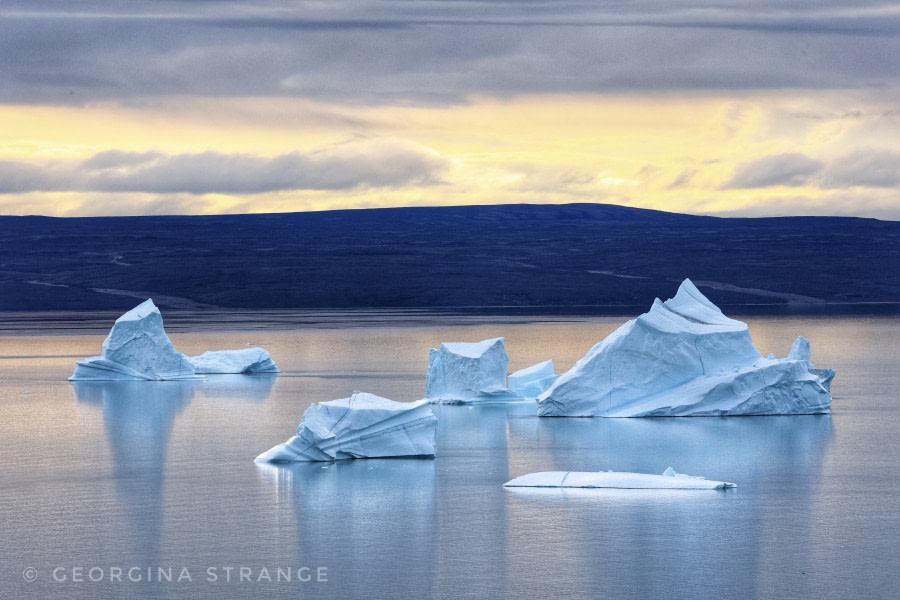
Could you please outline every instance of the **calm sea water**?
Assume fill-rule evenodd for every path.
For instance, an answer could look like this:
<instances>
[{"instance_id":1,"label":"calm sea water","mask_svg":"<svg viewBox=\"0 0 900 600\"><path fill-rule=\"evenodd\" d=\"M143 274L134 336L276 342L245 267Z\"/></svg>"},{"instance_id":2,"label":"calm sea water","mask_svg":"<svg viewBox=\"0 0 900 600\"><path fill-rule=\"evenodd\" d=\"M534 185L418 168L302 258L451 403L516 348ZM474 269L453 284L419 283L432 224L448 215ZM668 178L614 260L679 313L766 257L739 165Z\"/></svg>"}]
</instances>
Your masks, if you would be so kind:
<instances>
[{"instance_id":1,"label":"calm sea water","mask_svg":"<svg viewBox=\"0 0 900 600\"><path fill-rule=\"evenodd\" d=\"M439 407L438 454L434 459L363 460L276 467L254 465L254 456L291 436L309 403L343 397L358 389L405 402L422 397L428 349L442 341L474 341L505 334L513 370L551 357L564 370L625 319L461 320L443 316L428 320L335 321L324 327L212 332L183 325L172 337L177 348L190 354L257 343L269 349L284 373L277 377L218 376L199 382L68 384L75 359L99 353L103 332L0 336L0 598L246 598L895 598L900 590L900 317L755 318L748 320L759 350L784 356L798 333L811 339L815 365L837 369L832 416L667 419L537 419L532 406ZM512 477L540 470L623 470L658 473L666 468L738 483L729 491L507 490L501 485Z\"/></svg>"}]
</instances>

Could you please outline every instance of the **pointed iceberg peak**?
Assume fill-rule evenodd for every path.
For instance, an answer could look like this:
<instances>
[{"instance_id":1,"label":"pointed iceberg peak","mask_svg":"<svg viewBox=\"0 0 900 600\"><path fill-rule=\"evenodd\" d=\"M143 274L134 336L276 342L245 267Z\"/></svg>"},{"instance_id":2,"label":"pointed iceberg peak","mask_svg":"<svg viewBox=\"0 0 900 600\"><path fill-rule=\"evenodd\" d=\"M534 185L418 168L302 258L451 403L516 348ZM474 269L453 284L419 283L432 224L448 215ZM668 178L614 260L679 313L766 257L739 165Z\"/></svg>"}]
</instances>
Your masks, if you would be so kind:
<instances>
[{"instance_id":1,"label":"pointed iceberg peak","mask_svg":"<svg viewBox=\"0 0 900 600\"><path fill-rule=\"evenodd\" d=\"M210 352L191 358L176 350L166 333L161 313L150 298L117 318L101 347L101 355L77 361L75 371L69 380L129 380L140 379L156 381L165 380L200 379L200 374L233 373L277 373L278 369L266 350L258 348Z\"/></svg>"},{"instance_id":2,"label":"pointed iceberg peak","mask_svg":"<svg viewBox=\"0 0 900 600\"><path fill-rule=\"evenodd\" d=\"M670 466L661 474L664 476L673 477L677 475L677 472Z\"/></svg>"},{"instance_id":3,"label":"pointed iceberg peak","mask_svg":"<svg viewBox=\"0 0 900 600\"><path fill-rule=\"evenodd\" d=\"M163 380L194 379L198 377L187 356L175 350L164 329L162 315L149 298L117 319L101 346L102 355L76 362L76 369L69 380L111 380L130 379Z\"/></svg>"},{"instance_id":4,"label":"pointed iceberg peak","mask_svg":"<svg viewBox=\"0 0 900 600\"><path fill-rule=\"evenodd\" d=\"M802 336L798 336L793 345L788 356L788 360L802 360L809 361L811 357L811 349L809 340Z\"/></svg>"},{"instance_id":5,"label":"pointed iceberg peak","mask_svg":"<svg viewBox=\"0 0 900 600\"><path fill-rule=\"evenodd\" d=\"M609 417L765 415L782 414L821 414L830 412L830 384L834 371L814 369L809 362L809 342L804 338L799 338L787 359L770 358L764 361L753 343L746 323L728 318L699 292L690 280L684 280L674 298L663 303L657 299L650 311L625 324L596 345L567 372L561 375L537 398L538 416L605 416Z\"/></svg>"},{"instance_id":6,"label":"pointed iceberg peak","mask_svg":"<svg viewBox=\"0 0 900 600\"><path fill-rule=\"evenodd\" d=\"M726 317L719 308L700 292L690 279L685 279L679 287L675 296L662 304L677 315L696 323L721 326L747 328L743 322Z\"/></svg>"},{"instance_id":7,"label":"pointed iceberg peak","mask_svg":"<svg viewBox=\"0 0 900 600\"><path fill-rule=\"evenodd\" d=\"M695 304L700 304L714 310L721 312L719 308L703 295L690 279L686 278L680 285L674 298L670 299L665 303L670 306L676 305Z\"/></svg>"},{"instance_id":8,"label":"pointed iceberg peak","mask_svg":"<svg viewBox=\"0 0 900 600\"><path fill-rule=\"evenodd\" d=\"M144 319L152 313L160 313L159 309L149 297L148 299L119 317L115 322L134 321Z\"/></svg>"}]
</instances>

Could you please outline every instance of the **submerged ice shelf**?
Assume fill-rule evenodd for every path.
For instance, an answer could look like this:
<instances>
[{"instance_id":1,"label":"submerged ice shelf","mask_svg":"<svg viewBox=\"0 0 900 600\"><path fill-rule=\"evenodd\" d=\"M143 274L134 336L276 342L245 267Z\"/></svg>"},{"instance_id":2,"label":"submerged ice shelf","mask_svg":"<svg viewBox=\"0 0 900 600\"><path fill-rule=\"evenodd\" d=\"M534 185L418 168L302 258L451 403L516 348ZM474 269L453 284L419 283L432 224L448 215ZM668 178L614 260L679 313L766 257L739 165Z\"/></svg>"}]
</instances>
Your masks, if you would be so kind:
<instances>
[{"instance_id":1,"label":"submerged ice shelf","mask_svg":"<svg viewBox=\"0 0 900 600\"><path fill-rule=\"evenodd\" d=\"M702 477L679 474L670 467L661 475L614 471L596 472L554 471L532 473L515 478L505 484L504 487L581 488L646 489L717 489L734 488L737 484L721 481L707 480Z\"/></svg>"},{"instance_id":2,"label":"submerged ice shelf","mask_svg":"<svg viewBox=\"0 0 900 600\"><path fill-rule=\"evenodd\" d=\"M350 397L311 405L304 413L296 435L289 440L259 455L255 462L274 463L313 461L331 461L341 459L412 456L433 456L435 452L435 439L437 420L426 400L410 403L397 402L368 393L356 392Z\"/></svg>"},{"instance_id":3,"label":"submerged ice shelf","mask_svg":"<svg viewBox=\"0 0 900 600\"><path fill-rule=\"evenodd\" d=\"M161 313L152 300L148 299L116 320L102 346L102 354L79 361L69 381L112 380L178 380L202 378L203 374L262 373L277 373L278 369L266 350L259 348L207 352L199 356L191 357L176 351L165 331Z\"/></svg>"},{"instance_id":4,"label":"submerged ice shelf","mask_svg":"<svg viewBox=\"0 0 900 600\"><path fill-rule=\"evenodd\" d=\"M685 279L674 298L663 302L655 300L650 311L624 324L593 348L537 398L538 416L593 416L616 417L764 415L829 413L831 400L830 385L835 371L814 368L810 360L810 345L804 337L798 337L787 358L762 357L754 345L746 323L728 318L689 281Z\"/></svg>"}]
</instances>

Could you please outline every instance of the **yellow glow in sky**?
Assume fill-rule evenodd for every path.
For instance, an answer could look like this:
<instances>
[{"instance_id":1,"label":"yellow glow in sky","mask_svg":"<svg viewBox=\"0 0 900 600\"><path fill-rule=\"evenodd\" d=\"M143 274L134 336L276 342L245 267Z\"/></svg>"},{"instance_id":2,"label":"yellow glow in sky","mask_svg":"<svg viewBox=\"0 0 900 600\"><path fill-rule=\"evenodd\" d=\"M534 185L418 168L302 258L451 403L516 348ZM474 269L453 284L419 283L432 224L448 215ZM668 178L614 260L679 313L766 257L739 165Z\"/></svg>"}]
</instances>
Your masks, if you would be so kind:
<instances>
[{"instance_id":1,"label":"yellow glow in sky","mask_svg":"<svg viewBox=\"0 0 900 600\"><path fill-rule=\"evenodd\" d=\"M890 215L898 211L892 188L850 169L855 162L890 160L892 140L900 139L900 115L850 92L816 96L764 95L526 96L503 101L485 99L458 106L424 107L336 107L297 99L162 99L134 108L98 105L84 107L0 106L0 159L7 184L0 195L0 213L68 216L98 214L273 212L385 206L514 203L606 202L671 211L708 214L821 214ZM222 180L243 175L245 161L252 160L262 179L270 168L268 162L289 154L301 157L283 169L347 171L343 173L286 174L288 182L278 189L256 189L257 180L209 188L209 173L192 173L190 160L177 170L178 183L158 182L148 175L136 183L116 187L87 175L80 162L107 151L159 154L152 160L214 152L223 166ZM408 169L429 168L429 176L404 178L405 156L416 158ZM136 167L124 163L114 175L133 178ZM170 171L154 171L154 177L171 177Z\"/></svg>"}]
</instances>

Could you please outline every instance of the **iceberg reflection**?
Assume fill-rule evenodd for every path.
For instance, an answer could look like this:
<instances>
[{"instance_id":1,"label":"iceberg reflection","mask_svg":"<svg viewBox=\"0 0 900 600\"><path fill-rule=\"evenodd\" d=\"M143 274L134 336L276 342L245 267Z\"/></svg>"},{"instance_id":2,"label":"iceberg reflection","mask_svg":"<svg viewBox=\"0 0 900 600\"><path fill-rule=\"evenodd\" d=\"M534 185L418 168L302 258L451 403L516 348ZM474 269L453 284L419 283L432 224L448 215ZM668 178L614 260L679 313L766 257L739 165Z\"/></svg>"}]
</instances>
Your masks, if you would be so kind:
<instances>
[{"instance_id":1,"label":"iceberg reflection","mask_svg":"<svg viewBox=\"0 0 900 600\"><path fill-rule=\"evenodd\" d=\"M203 380L149 381L71 381L78 401L98 406L102 409L103 424L111 453L113 477L121 506L126 507L123 522L136 561L142 564L153 564L165 558L160 552L160 542L164 525L166 462L171 435L176 420L197 397L214 402L236 399L259 403L268 398L276 377L268 375L216 375Z\"/></svg>"},{"instance_id":2,"label":"iceberg reflection","mask_svg":"<svg viewBox=\"0 0 900 600\"><path fill-rule=\"evenodd\" d=\"M256 464L261 483L273 489L276 505L291 512L297 527L298 564L327 565L330 579L340 580L341 585L331 589L321 588L317 593L343 598L376 596L379 585L387 584L394 597L426 597L434 567L436 526L435 503L435 460L430 458L389 458L319 463Z\"/></svg>"},{"instance_id":3,"label":"iceberg reflection","mask_svg":"<svg viewBox=\"0 0 900 600\"><path fill-rule=\"evenodd\" d=\"M746 596L765 595L755 574L767 570L767 548L785 543L784 532L767 529L787 496L804 506L816 503L826 451L832 438L831 415L695 419L510 419L510 465L533 470L623 470L654 473L669 465L686 472L736 482L737 489L707 493L670 490L507 489L509 568L515 571L528 567L541 576L542 563L522 565L523 558L546 547L590 581L581 583L599 590L625 572L638 574L629 589L638 597L666 597L672 582L654 576L663 563L667 572L685 573L715 589L740 589ZM794 507L789 543L811 546L816 534L813 519ZM590 549L605 548L602 557ZM741 530L739 538L731 532Z\"/></svg>"},{"instance_id":4,"label":"iceberg reflection","mask_svg":"<svg viewBox=\"0 0 900 600\"><path fill-rule=\"evenodd\" d=\"M104 426L113 459L113 475L122 506L128 507L133 547L137 557L143 560L158 558L164 507L163 487L165 475L165 462L169 438L176 418L193 400L196 383L191 381L80 381L72 382L78 401L99 405L102 409Z\"/></svg>"}]
</instances>

